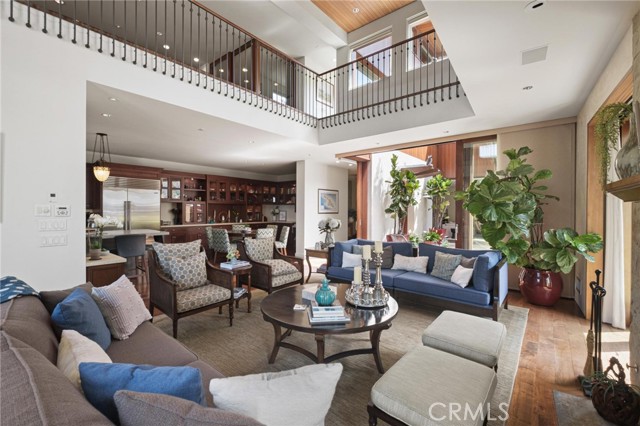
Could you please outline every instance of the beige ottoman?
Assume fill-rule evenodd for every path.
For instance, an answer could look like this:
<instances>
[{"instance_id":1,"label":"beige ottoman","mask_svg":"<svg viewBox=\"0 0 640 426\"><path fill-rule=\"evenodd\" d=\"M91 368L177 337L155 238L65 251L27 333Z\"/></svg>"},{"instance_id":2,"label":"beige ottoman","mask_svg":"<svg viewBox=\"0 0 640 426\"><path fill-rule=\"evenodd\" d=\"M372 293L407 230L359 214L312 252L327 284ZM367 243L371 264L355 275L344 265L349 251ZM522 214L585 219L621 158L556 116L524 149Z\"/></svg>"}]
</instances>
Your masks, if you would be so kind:
<instances>
[{"instance_id":1,"label":"beige ottoman","mask_svg":"<svg viewBox=\"0 0 640 426\"><path fill-rule=\"evenodd\" d=\"M371 392L371 402L368 408L370 425L376 425L379 418L393 425L400 425L404 424L413 426L440 425L481 425L488 414L489 405L497 382L496 374L493 370L475 362L425 346L418 346L405 355L382 376L374 385Z\"/></svg>"},{"instance_id":2,"label":"beige ottoman","mask_svg":"<svg viewBox=\"0 0 640 426\"><path fill-rule=\"evenodd\" d=\"M450 353L479 363L497 369L499 355L506 336L506 327L501 323L487 319L450 311L444 311L423 331L422 340L424 345Z\"/></svg>"}]
</instances>

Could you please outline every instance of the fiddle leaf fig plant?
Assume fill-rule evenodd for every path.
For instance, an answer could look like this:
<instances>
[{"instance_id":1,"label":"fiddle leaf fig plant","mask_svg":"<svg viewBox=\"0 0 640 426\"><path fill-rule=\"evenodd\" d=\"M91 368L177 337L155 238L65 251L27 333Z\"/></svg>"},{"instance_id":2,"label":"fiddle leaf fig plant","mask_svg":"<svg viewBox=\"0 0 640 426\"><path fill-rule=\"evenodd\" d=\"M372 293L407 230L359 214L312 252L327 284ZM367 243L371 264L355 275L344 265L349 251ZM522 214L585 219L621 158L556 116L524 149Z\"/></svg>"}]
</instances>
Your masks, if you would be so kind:
<instances>
[{"instance_id":1,"label":"fiddle leaf fig plant","mask_svg":"<svg viewBox=\"0 0 640 426\"><path fill-rule=\"evenodd\" d=\"M417 204L414 194L419 186L418 180L413 172L409 170L404 170L398 169L397 164L398 157L395 153L391 159L392 168L390 172L391 180L385 182L390 184L388 193L391 199L391 203L389 207L385 209L385 213L391 214L394 219L394 233L398 233L398 227L402 231L402 225L408 214L409 207Z\"/></svg>"},{"instance_id":2,"label":"fiddle leaf fig plant","mask_svg":"<svg viewBox=\"0 0 640 426\"><path fill-rule=\"evenodd\" d=\"M442 228L444 217L450 202L447 198L450 194L450 188L452 184L452 180L444 177L442 174L437 174L426 181L423 193L424 195L432 200L433 220L433 228Z\"/></svg>"},{"instance_id":3,"label":"fiddle leaf fig plant","mask_svg":"<svg viewBox=\"0 0 640 426\"><path fill-rule=\"evenodd\" d=\"M510 159L506 169L494 172L489 170L485 177L471 183L467 190L456 193L456 198L463 201L463 207L470 212L480 224L482 236L491 247L502 252L508 263L522 267L566 273L571 271L580 254L590 261L594 261L589 252L598 252L602 247L602 240L600 236L592 233L580 235L570 228L554 229L543 232L543 207L550 200L559 200L557 196L546 194L548 187L541 182L552 177L552 171L545 169L535 171L533 166L527 163L526 156L533 151L526 146L516 150L510 149L503 152Z\"/></svg>"}]
</instances>

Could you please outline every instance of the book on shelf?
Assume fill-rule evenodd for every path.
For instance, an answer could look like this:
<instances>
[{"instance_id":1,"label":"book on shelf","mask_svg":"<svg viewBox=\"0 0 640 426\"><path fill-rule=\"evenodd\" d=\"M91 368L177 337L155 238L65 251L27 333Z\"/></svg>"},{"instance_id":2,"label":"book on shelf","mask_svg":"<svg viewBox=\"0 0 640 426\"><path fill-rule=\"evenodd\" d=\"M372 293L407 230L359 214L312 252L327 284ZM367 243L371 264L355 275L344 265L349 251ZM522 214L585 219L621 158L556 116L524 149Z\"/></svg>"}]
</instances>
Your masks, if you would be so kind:
<instances>
[{"instance_id":1,"label":"book on shelf","mask_svg":"<svg viewBox=\"0 0 640 426\"><path fill-rule=\"evenodd\" d=\"M234 288L234 299L237 299L247 293L247 291L245 288L241 287L238 287Z\"/></svg>"},{"instance_id":2,"label":"book on shelf","mask_svg":"<svg viewBox=\"0 0 640 426\"><path fill-rule=\"evenodd\" d=\"M220 268L224 269L228 269L230 270L245 267L250 266L250 263L247 261L242 261L238 261L234 263L230 262L223 262L219 264Z\"/></svg>"},{"instance_id":3,"label":"book on shelf","mask_svg":"<svg viewBox=\"0 0 640 426\"><path fill-rule=\"evenodd\" d=\"M344 324L350 322L350 317L342 315L342 316L317 317L312 314L311 310L307 310L308 314L309 322L312 325L323 325L340 324Z\"/></svg>"}]
</instances>

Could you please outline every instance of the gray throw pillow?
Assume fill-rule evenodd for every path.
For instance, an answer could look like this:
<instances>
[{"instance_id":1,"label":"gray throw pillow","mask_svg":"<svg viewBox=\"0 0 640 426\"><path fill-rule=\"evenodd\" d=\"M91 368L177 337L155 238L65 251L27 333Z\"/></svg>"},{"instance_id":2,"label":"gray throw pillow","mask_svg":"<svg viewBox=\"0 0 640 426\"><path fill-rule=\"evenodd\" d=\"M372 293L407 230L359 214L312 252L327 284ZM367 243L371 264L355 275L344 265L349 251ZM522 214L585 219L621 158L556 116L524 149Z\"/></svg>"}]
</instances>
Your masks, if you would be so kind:
<instances>
[{"instance_id":1,"label":"gray throw pillow","mask_svg":"<svg viewBox=\"0 0 640 426\"><path fill-rule=\"evenodd\" d=\"M192 401L168 395L121 390L116 392L114 398L121 426L144 426L173 425L198 426L210 425L215 426L262 426L264 425L249 417L226 410L204 407Z\"/></svg>"},{"instance_id":2,"label":"gray throw pillow","mask_svg":"<svg viewBox=\"0 0 640 426\"><path fill-rule=\"evenodd\" d=\"M436 251L435 255L435 259L434 266L432 270L431 275L445 280L447 281L451 281L451 278L456 268L460 265L462 256L460 255L454 255Z\"/></svg>"},{"instance_id":3,"label":"gray throw pillow","mask_svg":"<svg viewBox=\"0 0 640 426\"><path fill-rule=\"evenodd\" d=\"M363 253L363 247L366 245L356 245L352 247L354 248L353 249L352 253L362 255ZM373 252L374 246L372 245L368 245L371 247L371 252L373 257Z\"/></svg>"},{"instance_id":4,"label":"gray throw pillow","mask_svg":"<svg viewBox=\"0 0 640 426\"><path fill-rule=\"evenodd\" d=\"M387 246L383 248L382 259L382 269L391 269L393 265L394 255L393 250L391 246Z\"/></svg>"},{"instance_id":5,"label":"gray throw pillow","mask_svg":"<svg viewBox=\"0 0 640 426\"><path fill-rule=\"evenodd\" d=\"M473 257L469 258L462 256L464 257L461 258L460 265L464 267L464 268L473 269L474 265L476 261L477 257Z\"/></svg>"}]
</instances>

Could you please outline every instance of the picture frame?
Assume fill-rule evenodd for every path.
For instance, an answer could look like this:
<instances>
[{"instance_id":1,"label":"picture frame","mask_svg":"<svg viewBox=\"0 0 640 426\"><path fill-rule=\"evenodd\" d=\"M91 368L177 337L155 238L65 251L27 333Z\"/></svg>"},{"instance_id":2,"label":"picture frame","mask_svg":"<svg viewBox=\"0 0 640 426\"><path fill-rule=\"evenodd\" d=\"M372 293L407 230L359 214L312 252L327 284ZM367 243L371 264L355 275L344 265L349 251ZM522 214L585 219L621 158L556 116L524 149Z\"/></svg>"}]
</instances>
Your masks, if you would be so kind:
<instances>
[{"instance_id":1,"label":"picture frame","mask_svg":"<svg viewBox=\"0 0 640 426\"><path fill-rule=\"evenodd\" d=\"M317 87L317 101L321 103L330 107L333 107L334 92L335 88L333 84L328 81L323 79L319 79Z\"/></svg>"},{"instance_id":2,"label":"picture frame","mask_svg":"<svg viewBox=\"0 0 640 426\"><path fill-rule=\"evenodd\" d=\"M287 212L285 211L280 211L279 213L278 220L281 221L286 221L287 217Z\"/></svg>"},{"instance_id":3,"label":"picture frame","mask_svg":"<svg viewBox=\"0 0 640 426\"><path fill-rule=\"evenodd\" d=\"M318 189L318 214L339 214L339 190L322 189Z\"/></svg>"}]
</instances>

